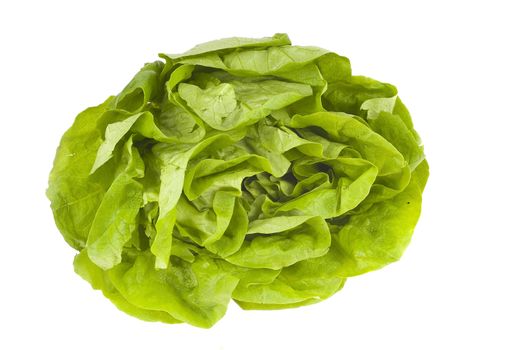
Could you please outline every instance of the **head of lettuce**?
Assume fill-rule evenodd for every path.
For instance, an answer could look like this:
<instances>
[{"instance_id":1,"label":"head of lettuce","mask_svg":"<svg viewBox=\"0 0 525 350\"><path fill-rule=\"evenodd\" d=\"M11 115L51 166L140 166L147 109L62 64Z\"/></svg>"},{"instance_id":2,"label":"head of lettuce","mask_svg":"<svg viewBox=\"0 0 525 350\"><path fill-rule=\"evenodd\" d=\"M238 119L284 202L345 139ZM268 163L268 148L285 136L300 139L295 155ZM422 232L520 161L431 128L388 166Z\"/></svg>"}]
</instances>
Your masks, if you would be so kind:
<instances>
[{"instance_id":1,"label":"head of lettuce","mask_svg":"<svg viewBox=\"0 0 525 350\"><path fill-rule=\"evenodd\" d=\"M244 309L282 309L315 303L328 298L343 287L346 278L374 270L398 259L409 242L420 213L422 192L429 172L420 140L407 110L399 98L395 87L366 77L352 75L349 59L317 47L292 46L287 35L279 34L262 39L232 38L205 43L179 55L160 54L164 60L146 64L119 94L80 113L59 144L47 191L56 223L67 243L80 252L74 259L74 270L124 312L144 320L172 323L184 322L201 327L210 327L224 315L231 298Z\"/></svg>"}]
</instances>

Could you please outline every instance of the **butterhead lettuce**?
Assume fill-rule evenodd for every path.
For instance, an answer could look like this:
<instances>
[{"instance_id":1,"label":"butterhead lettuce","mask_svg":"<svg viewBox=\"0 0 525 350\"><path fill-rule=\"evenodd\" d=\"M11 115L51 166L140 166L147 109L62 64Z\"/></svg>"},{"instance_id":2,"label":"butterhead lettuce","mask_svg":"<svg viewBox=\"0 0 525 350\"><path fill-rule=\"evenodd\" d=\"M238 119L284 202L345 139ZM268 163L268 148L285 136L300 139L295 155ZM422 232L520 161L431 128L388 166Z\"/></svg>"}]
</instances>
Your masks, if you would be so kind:
<instances>
[{"instance_id":1,"label":"butterhead lettuce","mask_svg":"<svg viewBox=\"0 0 525 350\"><path fill-rule=\"evenodd\" d=\"M262 39L232 38L201 44L181 55L160 54L163 60L146 64L119 94L80 113L59 144L47 191L56 223L66 242L79 252L74 261L75 271L123 311L144 320L171 323L185 322L200 327L210 327L224 315L231 299L246 309L281 309L321 302L341 289L347 278L373 270L399 259L410 240L421 210L421 196L429 173L419 136L414 128L408 111L399 98L395 86L352 74L349 59L317 47L292 46L285 33Z\"/></svg>"}]
</instances>

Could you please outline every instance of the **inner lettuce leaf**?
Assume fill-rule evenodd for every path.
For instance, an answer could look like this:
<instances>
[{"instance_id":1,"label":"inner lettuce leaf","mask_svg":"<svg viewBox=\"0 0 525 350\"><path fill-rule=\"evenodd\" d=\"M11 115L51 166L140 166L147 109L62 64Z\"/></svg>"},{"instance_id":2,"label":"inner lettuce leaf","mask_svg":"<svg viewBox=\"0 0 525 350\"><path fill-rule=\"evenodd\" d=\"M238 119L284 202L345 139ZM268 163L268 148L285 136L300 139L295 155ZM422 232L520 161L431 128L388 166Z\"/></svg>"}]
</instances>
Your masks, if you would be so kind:
<instances>
[{"instance_id":1,"label":"inner lettuce leaf","mask_svg":"<svg viewBox=\"0 0 525 350\"><path fill-rule=\"evenodd\" d=\"M245 309L280 309L315 304L342 289L348 277L375 270L399 259L410 241L421 211L422 194L429 174L421 140L394 86L352 73L349 59L318 47L293 46L285 33L263 39L229 38L201 44L182 54L159 54L165 60L147 63L117 95L80 113L60 142L46 190L57 226L67 243L79 252L74 261L75 271L126 313L146 321L189 324L208 329L224 316L231 299Z\"/></svg>"}]
</instances>

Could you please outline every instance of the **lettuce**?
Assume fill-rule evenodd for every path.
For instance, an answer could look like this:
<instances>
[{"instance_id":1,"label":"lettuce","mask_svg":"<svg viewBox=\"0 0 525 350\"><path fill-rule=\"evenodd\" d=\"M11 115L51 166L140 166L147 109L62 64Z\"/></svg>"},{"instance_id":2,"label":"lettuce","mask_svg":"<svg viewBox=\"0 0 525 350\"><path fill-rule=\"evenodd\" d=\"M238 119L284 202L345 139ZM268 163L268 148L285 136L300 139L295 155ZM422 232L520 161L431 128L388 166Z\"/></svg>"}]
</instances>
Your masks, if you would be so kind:
<instances>
[{"instance_id":1,"label":"lettuce","mask_svg":"<svg viewBox=\"0 0 525 350\"><path fill-rule=\"evenodd\" d=\"M285 33L262 39L232 38L202 44L181 55L159 55L165 60L146 64L119 94L80 113L59 144L47 191L56 223L66 242L79 252L74 261L75 271L123 311L144 320L171 323L185 322L200 327L210 327L224 315L231 298L244 309L280 309L316 303L340 291L348 277L374 270L399 259L409 242L420 213L422 193L429 173L419 136L414 128L408 111L399 98L395 87L366 77L352 75L349 59L316 47L292 46Z\"/></svg>"}]
</instances>

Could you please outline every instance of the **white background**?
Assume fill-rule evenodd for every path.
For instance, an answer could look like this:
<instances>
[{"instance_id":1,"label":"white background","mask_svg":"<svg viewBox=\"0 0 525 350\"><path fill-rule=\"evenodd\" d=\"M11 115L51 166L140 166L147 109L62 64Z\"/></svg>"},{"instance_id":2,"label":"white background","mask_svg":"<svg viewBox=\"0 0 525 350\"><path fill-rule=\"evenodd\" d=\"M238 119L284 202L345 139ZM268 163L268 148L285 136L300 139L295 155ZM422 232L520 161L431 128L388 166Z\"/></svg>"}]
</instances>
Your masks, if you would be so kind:
<instances>
[{"instance_id":1,"label":"white background","mask_svg":"<svg viewBox=\"0 0 525 350\"><path fill-rule=\"evenodd\" d=\"M1 180L2 191L0 269L0 349L326 349L525 349L525 233L524 176L525 128L524 12L517 1L413 1L198 1L3 1L0 6ZM82 109L99 103L122 88L144 62L155 60L158 52L178 53L204 41L229 36L265 37L277 32L287 32L295 44L321 46L350 57L355 73L394 83L411 111L426 148L432 173L425 193L423 213L412 242L401 261L376 272L350 279L340 293L317 305L285 311L242 311L232 302L226 316L210 331L188 326L141 322L118 311L113 305L72 271L73 250L65 244L56 228L44 193L55 150L62 134Z\"/></svg>"}]
</instances>

